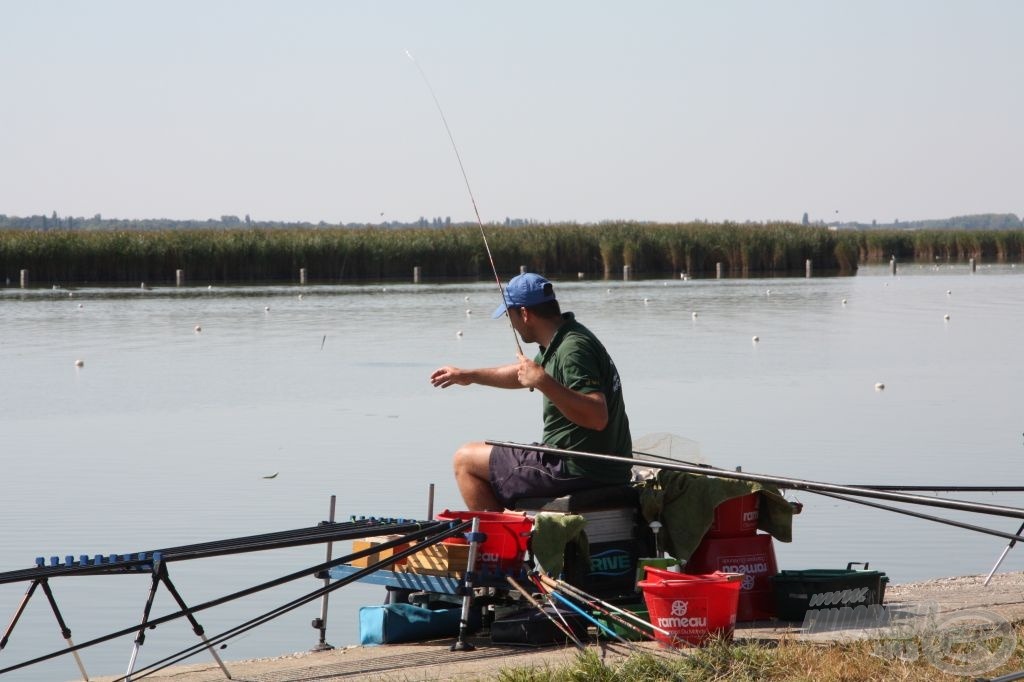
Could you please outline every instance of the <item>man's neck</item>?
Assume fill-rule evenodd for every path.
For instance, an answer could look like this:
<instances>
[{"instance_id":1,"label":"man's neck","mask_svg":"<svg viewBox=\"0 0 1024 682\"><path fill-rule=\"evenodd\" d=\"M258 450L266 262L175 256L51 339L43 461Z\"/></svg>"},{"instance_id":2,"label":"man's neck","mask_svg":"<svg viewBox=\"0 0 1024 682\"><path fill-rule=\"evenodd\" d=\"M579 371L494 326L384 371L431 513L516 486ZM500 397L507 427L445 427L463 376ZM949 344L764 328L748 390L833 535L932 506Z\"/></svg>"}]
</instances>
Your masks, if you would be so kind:
<instances>
[{"instance_id":1,"label":"man's neck","mask_svg":"<svg viewBox=\"0 0 1024 682\"><path fill-rule=\"evenodd\" d=\"M542 348L546 348L550 346L552 341L560 328L567 321L563 316L555 319L544 320L538 331L538 343Z\"/></svg>"}]
</instances>

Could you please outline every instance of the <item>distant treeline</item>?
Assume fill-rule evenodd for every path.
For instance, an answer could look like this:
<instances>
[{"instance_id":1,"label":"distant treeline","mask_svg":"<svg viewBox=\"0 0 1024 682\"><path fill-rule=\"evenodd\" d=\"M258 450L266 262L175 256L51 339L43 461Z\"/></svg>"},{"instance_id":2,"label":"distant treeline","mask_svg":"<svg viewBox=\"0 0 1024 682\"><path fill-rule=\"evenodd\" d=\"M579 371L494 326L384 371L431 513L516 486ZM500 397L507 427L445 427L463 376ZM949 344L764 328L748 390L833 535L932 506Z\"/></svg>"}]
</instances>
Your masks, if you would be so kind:
<instances>
[{"instance_id":1,"label":"distant treeline","mask_svg":"<svg viewBox=\"0 0 1024 682\"><path fill-rule=\"evenodd\" d=\"M55 210L51 215L11 216L0 214L0 229L55 230L105 230L109 231L132 230L152 231L175 230L216 230L245 228L268 229L376 228L381 229L475 227L477 223L465 222L453 222L450 217L422 217L412 222L388 221L373 224L363 223L293 222L252 220L250 216L223 215L218 218L202 220L104 218L99 214L89 217L59 216ZM1024 230L1024 222L1016 214L977 214L947 218L887 223L833 222L811 221L805 212L802 223L806 226L829 227L845 230ZM537 226L543 224L531 219L505 217L503 221L492 225L508 227ZM761 224L747 222L743 225Z\"/></svg>"},{"instance_id":2,"label":"distant treeline","mask_svg":"<svg viewBox=\"0 0 1024 682\"><path fill-rule=\"evenodd\" d=\"M837 224L842 229L852 229L867 230L871 229L894 230L1024 230L1024 222L1016 214L977 214L940 219L934 219L902 222L898 220L892 223L882 224L874 222L868 224L854 222Z\"/></svg>"},{"instance_id":3,"label":"distant treeline","mask_svg":"<svg viewBox=\"0 0 1024 682\"><path fill-rule=\"evenodd\" d=\"M478 226L427 228L325 228L185 230L0 230L0 275L16 285L20 269L28 269L31 283L128 283L173 281L176 269L184 269L188 282L295 282L302 267L311 282L377 281L411 278L413 267L420 266L424 280L490 277L490 269ZM694 276L713 276L719 262L726 276L803 274L807 260L811 260L814 274L854 274L860 262L887 262L892 255L901 260L963 260L972 257L990 261L1019 261L1024 259L1024 231L848 231L789 223L747 224L719 223L660 224L623 222L594 225L568 224L518 227L484 226L497 267L504 278L516 273L521 266L553 275L620 276L626 264L637 277L684 273Z\"/></svg>"}]
</instances>

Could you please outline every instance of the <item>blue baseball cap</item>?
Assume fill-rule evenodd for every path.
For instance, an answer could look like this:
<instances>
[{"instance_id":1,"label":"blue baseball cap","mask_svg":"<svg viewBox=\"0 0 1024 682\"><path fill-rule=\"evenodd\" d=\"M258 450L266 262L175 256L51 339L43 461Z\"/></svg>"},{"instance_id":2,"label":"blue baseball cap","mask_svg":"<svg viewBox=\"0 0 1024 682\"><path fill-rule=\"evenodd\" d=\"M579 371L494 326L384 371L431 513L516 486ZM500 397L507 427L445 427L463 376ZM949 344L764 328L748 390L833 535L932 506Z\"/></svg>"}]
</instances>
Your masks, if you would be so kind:
<instances>
[{"instance_id":1,"label":"blue baseball cap","mask_svg":"<svg viewBox=\"0 0 1024 682\"><path fill-rule=\"evenodd\" d=\"M499 318L506 313L508 307L529 307L556 300L551 283L543 277L534 273L523 273L511 279L504 289L504 302L498 306L492 315L493 320Z\"/></svg>"}]
</instances>

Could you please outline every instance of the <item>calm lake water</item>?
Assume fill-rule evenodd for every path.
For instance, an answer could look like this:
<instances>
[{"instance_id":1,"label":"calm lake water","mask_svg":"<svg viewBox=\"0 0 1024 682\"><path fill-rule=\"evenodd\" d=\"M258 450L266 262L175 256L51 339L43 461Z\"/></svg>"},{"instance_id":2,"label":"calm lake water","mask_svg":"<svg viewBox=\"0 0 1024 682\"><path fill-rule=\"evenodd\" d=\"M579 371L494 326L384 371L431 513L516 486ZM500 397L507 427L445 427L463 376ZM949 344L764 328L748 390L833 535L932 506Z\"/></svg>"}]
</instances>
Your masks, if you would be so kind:
<instances>
[{"instance_id":1,"label":"calm lake water","mask_svg":"<svg viewBox=\"0 0 1024 682\"><path fill-rule=\"evenodd\" d=\"M474 284L207 288L32 290L0 289L0 445L5 470L0 478L0 572L30 567L37 556L123 553L314 525L327 517L330 495L337 495L337 515L426 517L428 483L437 485L436 509L462 507L450 470L451 452L467 439L537 440L540 435L540 395L475 387L431 388L427 376L439 365L484 366L513 361L515 348L508 323L488 318L499 298L492 281ZM665 431L697 441L706 462L748 471L839 483L1005 485L1019 482L1024 426L1021 410L1024 267L904 266L895 278L884 268L864 268L852 278L558 282L559 300L602 338L620 368L634 437ZM1004 540L799 492L805 511L795 519L793 544L775 543L780 569L833 568L864 560L897 582L948 575L987 573L1005 545ZM148 575L55 579L51 586L78 643L139 622L149 584ZM199 603L325 560L323 546L170 564L170 574L188 604ZM222 654L228 660L308 650L317 642L317 602L230 641ZM60 648L64 641L42 594L35 595L0 659L0 668ZM216 634L317 587L313 578L199 614L208 634ZM331 596L328 642L342 646L357 641L357 607L381 602L384 588L353 584ZM140 665L195 643L190 626L180 619L148 632ZM127 637L84 651L85 668L93 675L124 672L132 644ZM70 656L9 674L19 680L74 679L78 673ZM27 584L0 585L0 620L13 614ZM1018 521L953 513L952 517L1013 532ZM981 494L972 499L1024 507L1024 495ZM162 588L153 610L155 617L177 609ZM1002 570L1024 570L1024 549L1011 552Z\"/></svg>"}]
</instances>

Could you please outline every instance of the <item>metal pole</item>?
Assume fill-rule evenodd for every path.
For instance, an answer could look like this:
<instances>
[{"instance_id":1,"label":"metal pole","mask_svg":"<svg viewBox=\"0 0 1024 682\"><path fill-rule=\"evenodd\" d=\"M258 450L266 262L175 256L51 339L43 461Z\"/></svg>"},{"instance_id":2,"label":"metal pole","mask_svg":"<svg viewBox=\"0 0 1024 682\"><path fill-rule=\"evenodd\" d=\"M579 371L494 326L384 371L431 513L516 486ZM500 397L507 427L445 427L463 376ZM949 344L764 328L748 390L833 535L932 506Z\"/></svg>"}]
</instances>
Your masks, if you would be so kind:
<instances>
[{"instance_id":1,"label":"metal pole","mask_svg":"<svg viewBox=\"0 0 1024 682\"><path fill-rule=\"evenodd\" d=\"M475 646L465 641L465 636L468 630L470 610L473 594L472 580L481 537L479 530L479 517L473 517L469 537L469 551L466 570L462 608L460 618L460 627L457 641L451 646L450 651L475 651Z\"/></svg>"},{"instance_id":2,"label":"metal pole","mask_svg":"<svg viewBox=\"0 0 1024 682\"><path fill-rule=\"evenodd\" d=\"M987 587L990 582L992 577L1007 555L1009 551L1013 548L1017 541L1016 538L1012 538L1004 550L991 570L988 574L983 584ZM1022 523L1016 534L1018 536L1024 533L1024 523Z\"/></svg>"},{"instance_id":3,"label":"metal pole","mask_svg":"<svg viewBox=\"0 0 1024 682\"><path fill-rule=\"evenodd\" d=\"M428 499L427 520L434 520L434 504L435 484L430 482L428 490Z\"/></svg>"},{"instance_id":4,"label":"metal pole","mask_svg":"<svg viewBox=\"0 0 1024 682\"><path fill-rule=\"evenodd\" d=\"M325 592L322 598L321 612L320 618L314 621L314 627L319 628L319 640L313 651L321 651L331 650L335 648L326 641L326 634L328 614L329 598L329 593ZM329 509L329 522L333 524L335 521L336 507L336 495L331 495ZM326 562L330 562L332 558L332 554L333 542L328 542L326 550ZM330 587L330 580L329 573L326 573L324 579L324 588Z\"/></svg>"}]
</instances>

